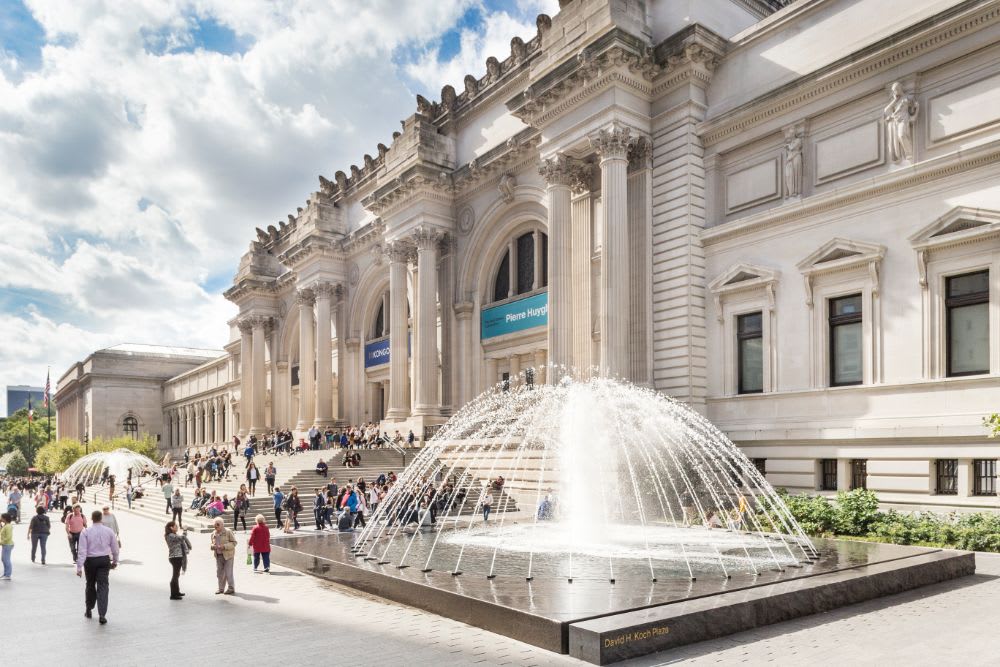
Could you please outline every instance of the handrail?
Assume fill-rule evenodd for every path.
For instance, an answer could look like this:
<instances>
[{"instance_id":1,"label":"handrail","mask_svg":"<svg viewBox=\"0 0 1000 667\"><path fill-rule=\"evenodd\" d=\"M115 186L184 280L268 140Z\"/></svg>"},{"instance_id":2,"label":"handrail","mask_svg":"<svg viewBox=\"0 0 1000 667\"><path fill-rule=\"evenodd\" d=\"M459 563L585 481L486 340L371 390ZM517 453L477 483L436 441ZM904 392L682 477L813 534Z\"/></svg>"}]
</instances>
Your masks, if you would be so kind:
<instances>
[{"instance_id":1,"label":"handrail","mask_svg":"<svg viewBox=\"0 0 1000 667\"><path fill-rule=\"evenodd\" d=\"M404 449L387 437L380 438L386 446L395 451L401 455L402 459L401 465L405 468L406 464L406 450Z\"/></svg>"}]
</instances>

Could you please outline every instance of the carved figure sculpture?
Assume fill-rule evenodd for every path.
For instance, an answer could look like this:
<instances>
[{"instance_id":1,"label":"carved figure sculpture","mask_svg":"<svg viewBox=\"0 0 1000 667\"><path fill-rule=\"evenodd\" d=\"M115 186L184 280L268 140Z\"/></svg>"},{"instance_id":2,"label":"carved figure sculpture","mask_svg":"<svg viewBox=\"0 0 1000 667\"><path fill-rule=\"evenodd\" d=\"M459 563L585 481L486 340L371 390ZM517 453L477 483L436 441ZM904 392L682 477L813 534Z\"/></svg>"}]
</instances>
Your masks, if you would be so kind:
<instances>
[{"instance_id":1,"label":"carved figure sculpture","mask_svg":"<svg viewBox=\"0 0 1000 667\"><path fill-rule=\"evenodd\" d=\"M919 105L914 96L904 92L901 82L894 82L891 87L891 100L884 110L889 158L894 163L913 160L913 129L919 110Z\"/></svg>"},{"instance_id":2,"label":"carved figure sculpture","mask_svg":"<svg viewBox=\"0 0 1000 667\"><path fill-rule=\"evenodd\" d=\"M801 193L803 169L802 146L802 137L792 129L786 136L784 163L784 194L786 198L798 197Z\"/></svg>"}]
</instances>

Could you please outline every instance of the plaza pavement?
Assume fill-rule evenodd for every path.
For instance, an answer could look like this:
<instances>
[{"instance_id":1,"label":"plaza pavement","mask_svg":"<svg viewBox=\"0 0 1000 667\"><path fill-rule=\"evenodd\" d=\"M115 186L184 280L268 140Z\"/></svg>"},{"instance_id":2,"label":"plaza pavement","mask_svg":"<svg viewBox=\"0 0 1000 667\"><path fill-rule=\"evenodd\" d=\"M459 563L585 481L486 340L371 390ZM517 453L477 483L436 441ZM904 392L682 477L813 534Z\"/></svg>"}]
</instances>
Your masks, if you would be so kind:
<instances>
[{"instance_id":1,"label":"plaza pavement","mask_svg":"<svg viewBox=\"0 0 1000 667\"><path fill-rule=\"evenodd\" d=\"M83 618L83 582L74 575L66 539L56 531L50 539L48 566L30 564L25 522L15 527L14 581L0 583L4 641L0 641L0 665L52 664L113 665L241 664L352 665L566 665L583 663L447 619L275 566L271 575L252 574L244 559L243 534L236 564L237 596L215 596L214 563L205 534L190 534L195 548L181 586L187 597L178 603L168 600L169 567L160 522L120 512L123 563L112 575L108 626ZM1000 556L983 554L976 558L979 572L972 577L683 648L621 664L642 666L670 664L700 665L761 664L792 665L986 665L1000 662ZM63 528L56 518L54 531Z\"/></svg>"}]
</instances>

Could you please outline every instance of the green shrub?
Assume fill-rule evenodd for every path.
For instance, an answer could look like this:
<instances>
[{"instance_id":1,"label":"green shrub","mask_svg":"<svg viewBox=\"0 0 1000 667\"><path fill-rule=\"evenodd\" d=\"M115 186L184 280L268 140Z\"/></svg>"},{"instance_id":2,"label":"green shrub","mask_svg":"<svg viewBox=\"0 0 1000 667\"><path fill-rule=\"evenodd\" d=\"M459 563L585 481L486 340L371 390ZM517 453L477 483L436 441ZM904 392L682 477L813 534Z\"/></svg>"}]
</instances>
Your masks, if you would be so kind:
<instances>
[{"instance_id":1,"label":"green shrub","mask_svg":"<svg viewBox=\"0 0 1000 667\"><path fill-rule=\"evenodd\" d=\"M837 495L837 506L835 518L835 528L838 533L846 535L865 535L875 522L879 515L877 495L873 492L865 489L856 489L848 492L840 491Z\"/></svg>"},{"instance_id":2,"label":"green shrub","mask_svg":"<svg viewBox=\"0 0 1000 667\"><path fill-rule=\"evenodd\" d=\"M20 450L16 449L0 457L0 470L5 470L7 474L14 476L21 476L26 475L29 466L26 459Z\"/></svg>"}]
</instances>

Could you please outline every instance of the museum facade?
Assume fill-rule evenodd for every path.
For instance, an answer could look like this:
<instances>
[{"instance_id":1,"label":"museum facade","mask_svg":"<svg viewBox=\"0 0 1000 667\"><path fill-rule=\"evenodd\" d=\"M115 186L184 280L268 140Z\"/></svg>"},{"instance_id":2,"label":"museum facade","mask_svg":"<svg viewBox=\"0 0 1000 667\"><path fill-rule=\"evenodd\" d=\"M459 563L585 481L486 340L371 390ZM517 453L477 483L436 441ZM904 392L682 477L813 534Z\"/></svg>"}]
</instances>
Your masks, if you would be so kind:
<instances>
[{"instance_id":1,"label":"museum facade","mask_svg":"<svg viewBox=\"0 0 1000 667\"><path fill-rule=\"evenodd\" d=\"M163 383L163 440L173 448L281 427L298 429L373 421L427 435L481 391L499 382L531 384L594 373L626 379L688 402L736 441L776 487L823 493L864 486L898 506L998 507L996 469L1000 448L986 437L982 417L1000 406L1000 10L996 0L698 0L568 0L554 17L538 16L536 35L512 39L510 52L432 100L421 97L392 138L327 179L286 220L258 227L226 296L239 309L225 354Z\"/></svg>"}]
</instances>

